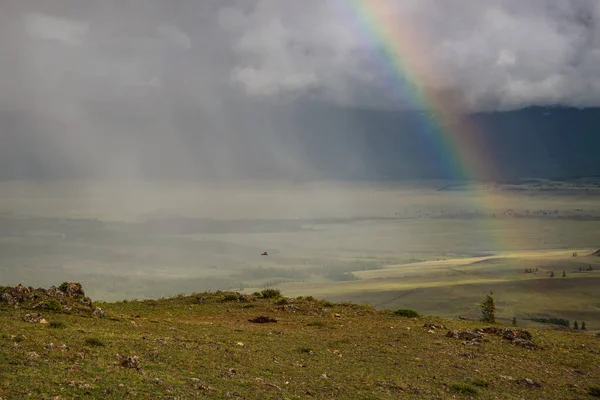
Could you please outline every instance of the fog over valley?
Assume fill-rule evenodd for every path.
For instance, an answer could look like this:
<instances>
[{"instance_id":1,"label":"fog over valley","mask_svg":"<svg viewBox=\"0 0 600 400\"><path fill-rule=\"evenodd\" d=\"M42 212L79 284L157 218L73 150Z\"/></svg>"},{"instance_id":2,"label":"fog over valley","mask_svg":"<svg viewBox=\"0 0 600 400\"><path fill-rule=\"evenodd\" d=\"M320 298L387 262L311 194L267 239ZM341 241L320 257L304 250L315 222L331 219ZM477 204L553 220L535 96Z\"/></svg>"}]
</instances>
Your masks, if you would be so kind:
<instances>
[{"instance_id":1,"label":"fog over valley","mask_svg":"<svg viewBox=\"0 0 600 400\"><path fill-rule=\"evenodd\" d=\"M465 1L453 5L431 0L363 3L337 0L301 2L253 1L155 1L49 2L9 0L0 5L0 51L13 55L0 60L0 283L53 286L66 280L82 282L93 299L149 298L210 290L254 291L273 286L291 295L309 295L370 303L381 308L406 306L441 315L469 314L478 298L490 289L519 300L521 314L543 312L532 306L547 290L526 288L525 266L536 266L540 282L554 272L570 271L565 296L582 306L544 311L564 315L585 310L600 322L594 297L573 292L598 283L592 270L599 260L592 255L600 242L600 162L596 151L600 144L599 31L600 6L594 1ZM504 303L504 319L519 307Z\"/></svg>"}]
</instances>

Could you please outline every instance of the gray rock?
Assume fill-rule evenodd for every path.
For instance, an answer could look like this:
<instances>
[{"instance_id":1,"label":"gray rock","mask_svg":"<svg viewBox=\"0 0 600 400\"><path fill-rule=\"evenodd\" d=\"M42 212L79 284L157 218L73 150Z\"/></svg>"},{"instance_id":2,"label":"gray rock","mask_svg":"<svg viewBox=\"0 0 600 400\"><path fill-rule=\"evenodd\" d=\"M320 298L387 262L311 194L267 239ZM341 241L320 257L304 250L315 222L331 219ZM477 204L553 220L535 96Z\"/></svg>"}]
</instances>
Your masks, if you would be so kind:
<instances>
[{"instance_id":1,"label":"gray rock","mask_svg":"<svg viewBox=\"0 0 600 400\"><path fill-rule=\"evenodd\" d=\"M93 314L98 317L101 318L105 318L106 316L106 314L101 308L97 307L93 310Z\"/></svg>"}]
</instances>

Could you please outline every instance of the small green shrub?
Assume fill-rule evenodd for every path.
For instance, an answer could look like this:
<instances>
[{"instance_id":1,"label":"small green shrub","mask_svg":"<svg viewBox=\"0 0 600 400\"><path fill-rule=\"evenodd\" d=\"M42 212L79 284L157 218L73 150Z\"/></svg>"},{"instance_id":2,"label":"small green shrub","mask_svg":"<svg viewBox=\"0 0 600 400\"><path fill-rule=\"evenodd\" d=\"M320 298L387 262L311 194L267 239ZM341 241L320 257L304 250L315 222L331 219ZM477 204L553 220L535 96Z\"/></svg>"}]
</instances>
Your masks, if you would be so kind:
<instances>
[{"instance_id":1,"label":"small green shrub","mask_svg":"<svg viewBox=\"0 0 600 400\"><path fill-rule=\"evenodd\" d=\"M588 390L588 394L591 396L596 397L600 397L600 387L590 387Z\"/></svg>"},{"instance_id":2,"label":"small green shrub","mask_svg":"<svg viewBox=\"0 0 600 400\"><path fill-rule=\"evenodd\" d=\"M20 334L16 335L13 339L14 342L19 343L25 340L25 336L23 334Z\"/></svg>"},{"instance_id":3,"label":"small green shrub","mask_svg":"<svg viewBox=\"0 0 600 400\"><path fill-rule=\"evenodd\" d=\"M261 298L262 296L262 294L261 293L257 291L258 292L254 292L253 295L254 297Z\"/></svg>"},{"instance_id":4,"label":"small green shrub","mask_svg":"<svg viewBox=\"0 0 600 400\"><path fill-rule=\"evenodd\" d=\"M61 305L58 301L54 299L50 299L44 303L44 308L50 311L60 312L62 310L62 306Z\"/></svg>"},{"instance_id":5,"label":"small green shrub","mask_svg":"<svg viewBox=\"0 0 600 400\"><path fill-rule=\"evenodd\" d=\"M65 292L66 292L67 288L69 285L69 283L67 282L63 282L58 288L60 291Z\"/></svg>"},{"instance_id":6,"label":"small green shrub","mask_svg":"<svg viewBox=\"0 0 600 400\"><path fill-rule=\"evenodd\" d=\"M228 293L223 297L223 301L239 301L239 295L238 295L234 293Z\"/></svg>"},{"instance_id":7,"label":"small green shrub","mask_svg":"<svg viewBox=\"0 0 600 400\"><path fill-rule=\"evenodd\" d=\"M478 392L476 388L466 383L458 382L460 383L454 383L450 385L450 390L453 392L458 393L464 395L476 395Z\"/></svg>"},{"instance_id":8,"label":"small green shrub","mask_svg":"<svg viewBox=\"0 0 600 400\"><path fill-rule=\"evenodd\" d=\"M49 328L58 329L62 329L66 328L66 326L65 322L61 321L50 321L48 325Z\"/></svg>"},{"instance_id":9,"label":"small green shrub","mask_svg":"<svg viewBox=\"0 0 600 400\"><path fill-rule=\"evenodd\" d=\"M277 289L270 288L266 288L261 291L261 294L263 298L277 298L281 297L281 291Z\"/></svg>"},{"instance_id":10,"label":"small green shrub","mask_svg":"<svg viewBox=\"0 0 600 400\"><path fill-rule=\"evenodd\" d=\"M480 387L487 387L489 386L489 382L485 380L477 378L478 379L474 379L470 382L474 385Z\"/></svg>"},{"instance_id":11,"label":"small green shrub","mask_svg":"<svg viewBox=\"0 0 600 400\"><path fill-rule=\"evenodd\" d=\"M330 308L335 306L335 303L332 302L327 300L323 300L322 304L324 308L325 307L326 307Z\"/></svg>"},{"instance_id":12,"label":"small green shrub","mask_svg":"<svg viewBox=\"0 0 600 400\"><path fill-rule=\"evenodd\" d=\"M399 309L395 311L394 310L394 314L400 316L408 318L416 318L420 317L420 314L414 310L410 309Z\"/></svg>"},{"instance_id":13,"label":"small green shrub","mask_svg":"<svg viewBox=\"0 0 600 400\"><path fill-rule=\"evenodd\" d=\"M85 340L85 344L86 344L93 347L105 347L105 344L100 339L96 338L86 338Z\"/></svg>"},{"instance_id":14,"label":"small green shrub","mask_svg":"<svg viewBox=\"0 0 600 400\"><path fill-rule=\"evenodd\" d=\"M282 298L280 299L273 304L278 305L280 306L283 305L286 305L290 303L288 299L284 298Z\"/></svg>"},{"instance_id":15,"label":"small green shrub","mask_svg":"<svg viewBox=\"0 0 600 400\"><path fill-rule=\"evenodd\" d=\"M308 296L304 298L306 301L311 302L315 300L313 296Z\"/></svg>"},{"instance_id":16,"label":"small green shrub","mask_svg":"<svg viewBox=\"0 0 600 400\"><path fill-rule=\"evenodd\" d=\"M323 322L319 321L312 321L308 323L307 322L307 326L311 326L321 327L326 325Z\"/></svg>"}]
</instances>

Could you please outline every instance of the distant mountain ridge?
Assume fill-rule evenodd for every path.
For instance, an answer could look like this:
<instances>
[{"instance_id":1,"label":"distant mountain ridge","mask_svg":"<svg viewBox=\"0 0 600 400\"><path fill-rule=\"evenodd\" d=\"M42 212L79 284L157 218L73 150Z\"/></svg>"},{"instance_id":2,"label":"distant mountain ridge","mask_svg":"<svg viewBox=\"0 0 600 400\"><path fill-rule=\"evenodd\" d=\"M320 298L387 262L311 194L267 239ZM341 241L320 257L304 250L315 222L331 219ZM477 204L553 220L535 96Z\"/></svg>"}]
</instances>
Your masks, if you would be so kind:
<instances>
[{"instance_id":1,"label":"distant mountain ridge","mask_svg":"<svg viewBox=\"0 0 600 400\"><path fill-rule=\"evenodd\" d=\"M33 118L25 113L0 111L0 179L88 178L119 177L125 165L130 166L137 176L147 178L169 178L186 180L264 178L366 180L449 179L457 178L454 164L464 155L445 147L441 139L450 137L434 128L426 119L435 117L419 111L390 111L340 108L313 104L272 106L240 104L231 104L218 118L188 107L173 108L166 123L159 104L126 108L105 104L95 104L84 122L92 126L95 133L79 134L88 130L86 126L63 124L45 117ZM474 128L486 159L483 164L496 166L494 180L508 180L522 177L559 178L600 175L600 108L531 107L514 111L477 113L465 117Z\"/></svg>"}]
</instances>

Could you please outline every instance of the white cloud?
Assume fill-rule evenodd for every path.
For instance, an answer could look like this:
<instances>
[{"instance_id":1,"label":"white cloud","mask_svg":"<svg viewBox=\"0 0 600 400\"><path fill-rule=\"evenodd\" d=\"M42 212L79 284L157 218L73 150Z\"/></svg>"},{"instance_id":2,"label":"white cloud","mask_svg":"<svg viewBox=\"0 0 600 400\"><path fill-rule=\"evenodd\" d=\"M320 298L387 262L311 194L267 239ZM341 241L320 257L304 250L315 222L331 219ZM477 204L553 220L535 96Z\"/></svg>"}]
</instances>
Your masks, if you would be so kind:
<instances>
[{"instance_id":1,"label":"white cloud","mask_svg":"<svg viewBox=\"0 0 600 400\"><path fill-rule=\"evenodd\" d=\"M188 101L203 104L222 103L229 95L278 101L283 96L294 99L310 96L344 105L365 105L390 108L403 107L414 97L401 83L403 71L410 71L414 82L433 91L461 93L461 103L470 110L516 108L533 104L600 105L600 91L596 82L600 81L600 2L593 0L463 0L451 3L441 0L392 0L362 1L362 8L355 7L352 2L333 0L280 1L276 0L182 0L178 7L167 7L162 2L137 0L128 9L116 0L108 0L95 8L59 0L51 4L40 0L34 0L27 6L4 11L0 28L0 44L7 54L21 54L12 66L26 81L35 82L37 91L67 90L75 95L90 98L133 87L162 90L170 96L188 95ZM400 37L390 36L380 28L395 26ZM0 80L18 87L13 76L2 76ZM375 22L366 18L365 10L374 11ZM385 50L391 49L396 53L391 60ZM49 40L68 46L48 46ZM16 30L9 27L22 22L22 26Z\"/></svg>"},{"instance_id":2,"label":"white cloud","mask_svg":"<svg viewBox=\"0 0 600 400\"><path fill-rule=\"evenodd\" d=\"M304 91L307 87L320 89L325 96L357 104L373 101L373 95L393 107L401 89L390 74L400 74L400 69L413 70L416 83L434 90L451 90L465 94L463 100L469 109L512 108L533 104L562 103L572 105L600 104L600 94L593 85L600 77L600 61L597 55L600 50L600 8L597 2L582 0L533 0L525 3L517 0L491 1L467 0L449 3L438 0L403 1L383 0L376 3L364 2L363 9L353 8L350 3L329 1L278 2L260 0L245 9L228 8L220 14L220 24L232 36L237 65L233 67L233 80L251 95L273 96L285 92ZM401 40L374 32L387 24L397 25ZM387 61L380 55L382 45L392 46L400 60ZM365 9L369 9L377 15L375 22L365 22ZM369 101L364 94L366 88L372 96Z\"/></svg>"}]
</instances>

